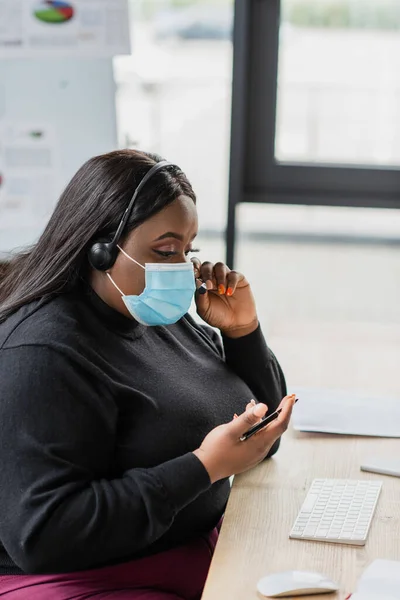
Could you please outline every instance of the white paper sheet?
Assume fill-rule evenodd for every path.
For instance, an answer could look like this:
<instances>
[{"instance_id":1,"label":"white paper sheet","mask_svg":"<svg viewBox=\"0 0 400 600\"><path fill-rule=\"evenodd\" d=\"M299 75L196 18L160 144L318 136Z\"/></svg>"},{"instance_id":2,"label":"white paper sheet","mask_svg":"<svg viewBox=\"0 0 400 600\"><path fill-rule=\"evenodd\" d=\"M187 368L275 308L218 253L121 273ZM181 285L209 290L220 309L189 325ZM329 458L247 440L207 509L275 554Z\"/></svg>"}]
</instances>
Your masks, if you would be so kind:
<instances>
[{"instance_id":1,"label":"white paper sheet","mask_svg":"<svg viewBox=\"0 0 400 600\"><path fill-rule=\"evenodd\" d=\"M357 592L351 596L351 600L400 600L400 562L388 560L379 559L372 562L364 572L358 583Z\"/></svg>"},{"instance_id":2,"label":"white paper sheet","mask_svg":"<svg viewBox=\"0 0 400 600\"><path fill-rule=\"evenodd\" d=\"M117 55L130 53L129 19L127 0L52 0L47 2L43 0L0 0L0 58L24 58L58 56L69 56L111 57Z\"/></svg>"},{"instance_id":3,"label":"white paper sheet","mask_svg":"<svg viewBox=\"0 0 400 600\"><path fill-rule=\"evenodd\" d=\"M392 476L400 478L400 458L386 455L379 455L371 456L362 459L361 463L360 468L364 471L383 474Z\"/></svg>"},{"instance_id":4,"label":"white paper sheet","mask_svg":"<svg viewBox=\"0 0 400 600\"><path fill-rule=\"evenodd\" d=\"M356 435L400 438L400 398L380 397L372 397L353 393L349 391L341 391L326 389L307 389L295 388L299 400L293 411L292 423L295 429L302 431L330 433L349 435Z\"/></svg>"}]
</instances>

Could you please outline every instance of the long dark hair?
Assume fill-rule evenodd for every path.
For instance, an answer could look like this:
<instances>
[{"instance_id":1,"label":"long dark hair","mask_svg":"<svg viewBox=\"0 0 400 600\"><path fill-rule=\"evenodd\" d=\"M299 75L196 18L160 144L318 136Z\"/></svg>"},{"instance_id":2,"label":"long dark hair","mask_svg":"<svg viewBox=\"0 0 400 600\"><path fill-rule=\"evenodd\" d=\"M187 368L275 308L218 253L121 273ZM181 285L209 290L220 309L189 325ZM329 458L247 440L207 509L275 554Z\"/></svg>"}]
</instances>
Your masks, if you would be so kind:
<instances>
[{"instance_id":1,"label":"long dark hair","mask_svg":"<svg viewBox=\"0 0 400 600\"><path fill-rule=\"evenodd\" d=\"M153 165L162 159L157 155L131 150L121 150L91 158L78 171L64 190L44 231L37 243L30 249L15 256L8 265L0 282L0 323L23 305L38 299L47 299L74 289L85 275L88 269L87 250L94 241L110 238L115 231L138 183ZM137 199L123 236L181 196L186 195L196 202L196 197L190 184L183 172L177 167L169 166L157 173L150 179Z\"/></svg>"}]
</instances>

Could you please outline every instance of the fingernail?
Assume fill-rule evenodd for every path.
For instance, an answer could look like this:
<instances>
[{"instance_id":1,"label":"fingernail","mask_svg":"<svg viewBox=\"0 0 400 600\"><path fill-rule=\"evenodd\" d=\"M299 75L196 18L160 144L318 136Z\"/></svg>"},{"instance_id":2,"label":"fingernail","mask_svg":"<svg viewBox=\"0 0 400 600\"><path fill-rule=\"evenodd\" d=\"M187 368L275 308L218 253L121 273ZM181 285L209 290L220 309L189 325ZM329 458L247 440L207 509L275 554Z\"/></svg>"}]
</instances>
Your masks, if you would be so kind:
<instances>
[{"instance_id":1,"label":"fingernail","mask_svg":"<svg viewBox=\"0 0 400 600\"><path fill-rule=\"evenodd\" d=\"M237 419L238 417L238 416L235 412L233 418L233 419Z\"/></svg>"},{"instance_id":2,"label":"fingernail","mask_svg":"<svg viewBox=\"0 0 400 600\"><path fill-rule=\"evenodd\" d=\"M225 286L223 284L219 284L221 285L218 285L218 292L220 295L224 295L225 293Z\"/></svg>"},{"instance_id":3,"label":"fingernail","mask_svg":"<svg viewBox=\"0 0 400 600\"><path fill-rule=\"evenodd\" d=\"M211 280L209 278L206 282L206 286L207 290L212 290L213 288L213 284Z\"/></svg>"},{"instance_id":4,"label":"fingernail","mask_svg":"<svg viewBox=\"0 0 400 600\"><path fill-rule=\"evenodd\" d=\"M252 399L251 402L252 405L256 405L256 403L254 399Z\"/></svg>"},{"instance_id":5,"label":"fingernail","mask_svg":"<svg viewBox=\"0 0 400 600\"><path fill-rule=\"evenodd\" d=\"M228 288L226 292L227 297L228 296L232 296L233 294L233 288L229 287Z\"/></svg>"}]
</instances>

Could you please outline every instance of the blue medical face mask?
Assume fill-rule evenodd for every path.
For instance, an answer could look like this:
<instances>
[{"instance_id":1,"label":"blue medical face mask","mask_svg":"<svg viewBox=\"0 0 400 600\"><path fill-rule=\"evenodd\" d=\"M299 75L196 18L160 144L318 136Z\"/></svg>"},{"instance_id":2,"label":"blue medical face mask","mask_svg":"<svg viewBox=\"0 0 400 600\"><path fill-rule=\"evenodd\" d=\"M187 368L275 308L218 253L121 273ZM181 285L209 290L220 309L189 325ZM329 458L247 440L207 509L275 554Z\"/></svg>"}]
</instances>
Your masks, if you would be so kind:
<instances>
[{"instance_id":1,"label":"blue medical face mask","mask_svg":"<svg viewBox=\"0 0 400 600\"><path fill-rule=\"evenodd\" d=\"M149 326L169 325L175 323L187 313L190 307L195 290L195 280L193 263L170 263L166 264L152 263L147 263L143 266L127 254L118 246L119 250L127 257L145 270L145 290L139 295L125 295L115 283L108 272L107 275L113 284L121 294L125 305L130 313L139 323Z\"/></svg>"}]
</instances>

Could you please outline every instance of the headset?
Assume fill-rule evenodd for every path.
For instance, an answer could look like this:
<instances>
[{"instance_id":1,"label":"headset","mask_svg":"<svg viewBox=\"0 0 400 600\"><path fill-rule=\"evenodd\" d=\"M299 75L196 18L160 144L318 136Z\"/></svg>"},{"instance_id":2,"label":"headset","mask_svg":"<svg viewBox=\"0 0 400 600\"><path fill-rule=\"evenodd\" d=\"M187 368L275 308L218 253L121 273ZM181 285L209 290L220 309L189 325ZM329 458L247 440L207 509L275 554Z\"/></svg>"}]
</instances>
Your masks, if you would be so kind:
<instances>
[{"instance_id":1,"label":"headset","mask_svg":"<svg viewBox=\"0 0 400 600\"><path fill-rule=\"evenodd\" d=\"M138 185L123 215L115 233L111 241L98 241L93 244L88 251L88 258L91 265L94 269L101 271L106 271L111 268L114 264L118 254L118 244L129 218L135 202L139 194L148 180L160 170L168 166L176 166L168 161L160 161L153 166L145 175Z\"/></svg>"}]
</instances>

